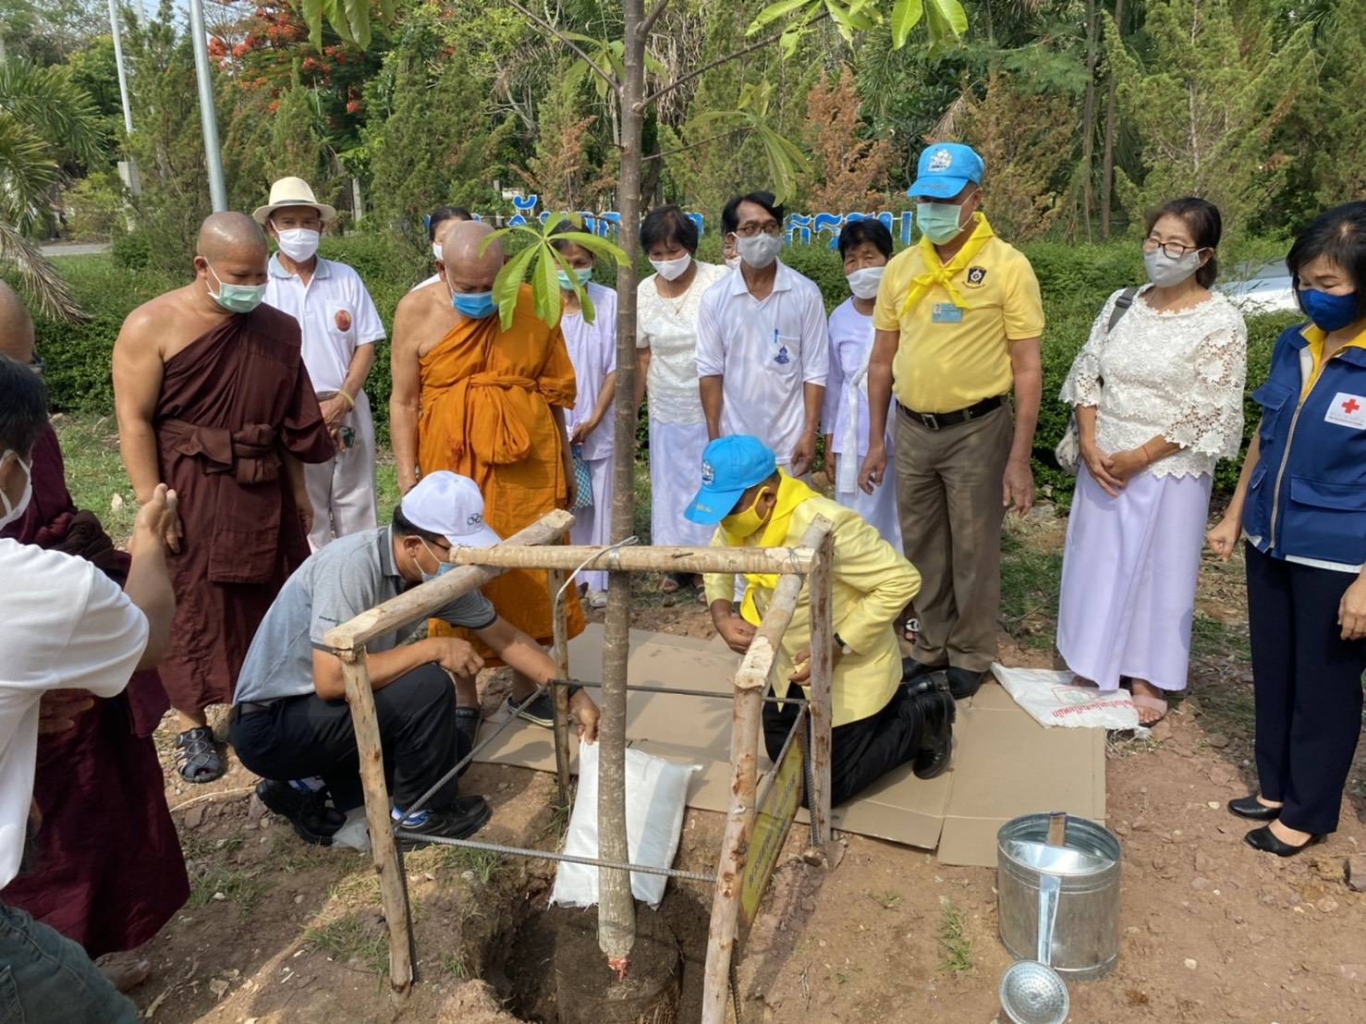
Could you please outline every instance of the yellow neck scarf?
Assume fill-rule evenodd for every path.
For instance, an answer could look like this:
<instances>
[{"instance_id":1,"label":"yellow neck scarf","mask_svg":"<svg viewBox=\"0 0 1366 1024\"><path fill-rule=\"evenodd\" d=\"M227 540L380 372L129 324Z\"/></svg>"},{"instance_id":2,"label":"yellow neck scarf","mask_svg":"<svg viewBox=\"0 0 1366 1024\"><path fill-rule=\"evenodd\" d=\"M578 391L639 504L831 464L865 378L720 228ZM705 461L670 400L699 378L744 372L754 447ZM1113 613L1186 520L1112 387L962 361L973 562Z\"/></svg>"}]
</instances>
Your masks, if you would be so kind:
<instances>
[{"instance_id":1,"label":"yellow neck scarf","mask_svg":"<svg viewBox=\"0 0 1366 1024\"><path fill-rule=\"evenodd\" d=\"M955 306L963 309L967 305L953 283L953 278L965 269L994 235L985 215L979 212L976 216L977 225L969 239L949 263L943 264L934 245L923 234L919 243L926 272L914 278L906 301L901 311L903 316L923 298L935 284L942 286Z\"/></svg>"},{"instance_id":2,"label":"yellow neck scarf","mask_svg":"<svg viewBox=\"0 0 1366 1024\"><path fill-rule=\"evenodd\" d=\"M780 480L775 507L756 544L751 538L737 538L722 528L727 546L735 547L754 546L764 548L787 547L791 516L797 507L810 499L820 497L819 493L800 480L791 477L780 469ZM762 621L754 599L757 589L776 589L781 573L747 573L743 576L747 584L741 607L741 616L755 627Z\"/></svg>"}]
</instances>

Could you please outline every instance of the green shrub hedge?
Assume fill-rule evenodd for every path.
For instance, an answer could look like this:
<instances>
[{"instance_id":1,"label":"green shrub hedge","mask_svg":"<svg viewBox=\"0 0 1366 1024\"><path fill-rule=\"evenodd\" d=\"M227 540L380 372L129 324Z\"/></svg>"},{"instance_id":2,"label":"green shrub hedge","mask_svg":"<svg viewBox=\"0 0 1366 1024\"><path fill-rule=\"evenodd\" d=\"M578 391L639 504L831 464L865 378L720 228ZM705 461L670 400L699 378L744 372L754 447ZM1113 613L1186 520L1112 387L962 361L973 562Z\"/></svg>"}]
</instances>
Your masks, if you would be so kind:
<instances>
[{"instance_id":1,"label":"green shrub hedge","mask_svg":"<svg viewBox=\"0 0 1366 1024\"><path fill-rule=\"evenodd\" d=\"M1048 322L1043 341L1044 398L1035 450L1036 474L1045 494L1064 506L1070 502L1073 479L1057 469L1051 453L1066 428L1069 411L1056 400L1061 384L1105 299L1115 289L1142 280L1141 254L1133 244L1075 245L1047 242L1024 246L1040 281ZM58 410L103 414L113 412L108 359L122 320L137 305L175 285L147 267L146 254L130 243L109 256L60 258L57 262L91 319L78 325L39 320L37 327L54 406ZM322 254L351 264L363 277L387 327L392 325L393 310L411 285L430 274L430 263L415 259L380 236L360 234L341 239L324 239ZM849 295L837 254L820 244L786 249L784 261L819 284L831 310ZM1291 314L1249 317L1248 390L1265 378L1275 337L1296 318ZM381 436L387 437L389 375L388 344L382 344L368 388ZM1237 465L1223 462L1216 480L1216 492L1228 493L1236 480ZM719 260L715 235L705 238L700 257ZM1249 402L1245 438L1256 425L1256 413ZM600 267L598 277L610 285L611 267Z\"/></svg>"}]
</instances>

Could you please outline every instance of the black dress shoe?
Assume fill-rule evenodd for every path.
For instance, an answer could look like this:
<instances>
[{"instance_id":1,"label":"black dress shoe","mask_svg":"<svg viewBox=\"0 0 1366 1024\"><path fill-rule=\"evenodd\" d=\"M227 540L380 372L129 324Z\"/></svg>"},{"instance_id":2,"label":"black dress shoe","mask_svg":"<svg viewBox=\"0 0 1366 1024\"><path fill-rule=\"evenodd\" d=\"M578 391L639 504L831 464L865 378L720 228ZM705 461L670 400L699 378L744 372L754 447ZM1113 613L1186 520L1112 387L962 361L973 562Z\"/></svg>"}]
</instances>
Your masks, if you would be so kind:
<instances>
[{"instance_id":1,"label":"black dress shoe","mask_svg":"<svg viewBox=\"0 0 1366 1024\"><path fill-rule=\"evenodd\" d=\"M1228 808L1232 814L1249 820L1270 822L1279 818L1280 807L1269 807L1259 802L1256 793L1247 797L1229 801Z\"/></svg>"},{"instance_id":2,"label":"black dress shoe","mask_svg":"<svg viewBox=\"0 0 1366 1024\"><path fill-rule=\"evenodd\" d=\"M1245 834L1245 843L1259 851L1271 853L1282 858L1293 856L1324 841L1326 836L1322 834L1313 835L1304 843L1297 846L1286 843L1275 836L1268 825Z\"/></svg>"},{"instance_id":3,"label":"black dress shoe","mask_svg":"<svg viewBox=\"0 0 1366 1024\"><path fill-rule=\"evenodd\" d=\"M257 797L268 810L287 819L299 837L309 844L330 847L334 835L346 822L346 816L336 809L327 805L327 791L323 789L305 792L294 788L288 781L262 780L255 789Z\"/></svg>"},{"instance_id":4,"label":"black dress shoe","mask_svg":"<svg viewBox=\"0 0 1366 1024\"><path fill-rule=\"evenodd\" d=\"M902 662L903 672L902 683L909 683L935 672L944 671L948 666L935 666L919 661L913 657L903 657Z\"/></svg>"},{"instance_id":5,"label":"black dress shoe","mask_svg":"<svg viewBox=\"0 0 1366 1024\"><path fill-rule=\"evenodd\" d=\"M951 667L947 671L951 694L955 700L962 700L973 696L978 690L988 674L986 671L974 671L961 668Z\"/></svg>"},{"instance_id":6,"label":"black dress shoe","mask_svg":"<svg viewBox=\"0 0 1366 1024\"><path fill-rule=\"evenodd\" d=\"M913 772L918 779L929 780L943 774L949 768L952 752L952 728L956 715L956 706L947 688L947 682L940 673L916 683L915 689L919 690L924 683L930 683L929 691L917 693L914 697L921 711L922 731L919 749L913 763Z\"/></svg>"}]
</instances>

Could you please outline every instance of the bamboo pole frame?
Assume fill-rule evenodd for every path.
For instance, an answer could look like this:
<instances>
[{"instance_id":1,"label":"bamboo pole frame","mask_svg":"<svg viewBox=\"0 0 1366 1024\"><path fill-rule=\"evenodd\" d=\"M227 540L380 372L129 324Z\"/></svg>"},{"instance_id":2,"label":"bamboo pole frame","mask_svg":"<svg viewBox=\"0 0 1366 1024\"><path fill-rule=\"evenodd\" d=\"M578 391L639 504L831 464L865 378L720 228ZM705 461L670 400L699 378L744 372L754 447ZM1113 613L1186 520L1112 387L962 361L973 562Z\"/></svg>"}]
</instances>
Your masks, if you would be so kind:
<instances>
[{"instance_id":1,"label":"bamboo pole frame","mask_svg":"<svg viewBox=\"0 0 1366 1024\"><path fill-rule=\"evenodd\" d=\"M704 982L703 1024L724 1024L738 923L740 890L756 810L757 764L764 697L781 644L808 579L811 585L812 677L810 700L813 822L821 819L824 839L829 839L830 699L834 651L830 587L831 521L818 515L798 547L783 549L542 547L565 535L575 518L556 510L494 548L454 550L451 561L461 567L365 612L325 634L324 646L340 657L357 743L373 853L390 940L390 983L396 997L407 997L414 977L411 919L383 770L383 754L366 660L366 644L430 615L512 567L548 571L552 598L573 571L586 563L614 572L774 573L782 576L754 639L733 680L732 793L713 899ZM557 782L567 796L569 767L567 688L555 685ZM568 651L563 613L557 617L552 655L562 676L568 678Z\"/></svg>"},{"instance_id":2,"label":"bamboo pole frame","mask_svg":"<svg viewBox=\"0 0 1366 1024\"><path fill-rule=\"evenodd\" d=\"M784 634L793 617L805 580L801 575L789 574L782 577L734 680L735 698L733 717L731 796L711 914L704 980L702 1024L725 1024L730 971L738 925L741 887L754 821L762 702ZM803 546L818 552L827 551L831 521L818 516L803 538ZM824 556L817 553L816 565ZM828 788L829 763L826 770Z\"/></svg>"}]
</instances>

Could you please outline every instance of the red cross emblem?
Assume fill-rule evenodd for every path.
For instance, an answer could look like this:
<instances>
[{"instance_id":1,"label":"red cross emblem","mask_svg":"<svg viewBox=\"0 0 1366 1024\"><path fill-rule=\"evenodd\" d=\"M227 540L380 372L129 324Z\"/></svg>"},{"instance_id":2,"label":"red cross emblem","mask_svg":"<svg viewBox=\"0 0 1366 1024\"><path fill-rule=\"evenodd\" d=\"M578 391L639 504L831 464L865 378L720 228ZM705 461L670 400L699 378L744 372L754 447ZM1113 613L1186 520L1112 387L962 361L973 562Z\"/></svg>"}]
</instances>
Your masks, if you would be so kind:
<instances>
[{"instance_id":1,"label":"red cross emblem","mask_svg":"<svg viewBox=\"0 0 1366 1024\"><path fill-rule=\"evenodd\" d=\"M1342 408L1349 416L1355 414L1361 407L1355 399L1356 398L1350 398L1342 404Z\"/></svg>"}]
</instances>

